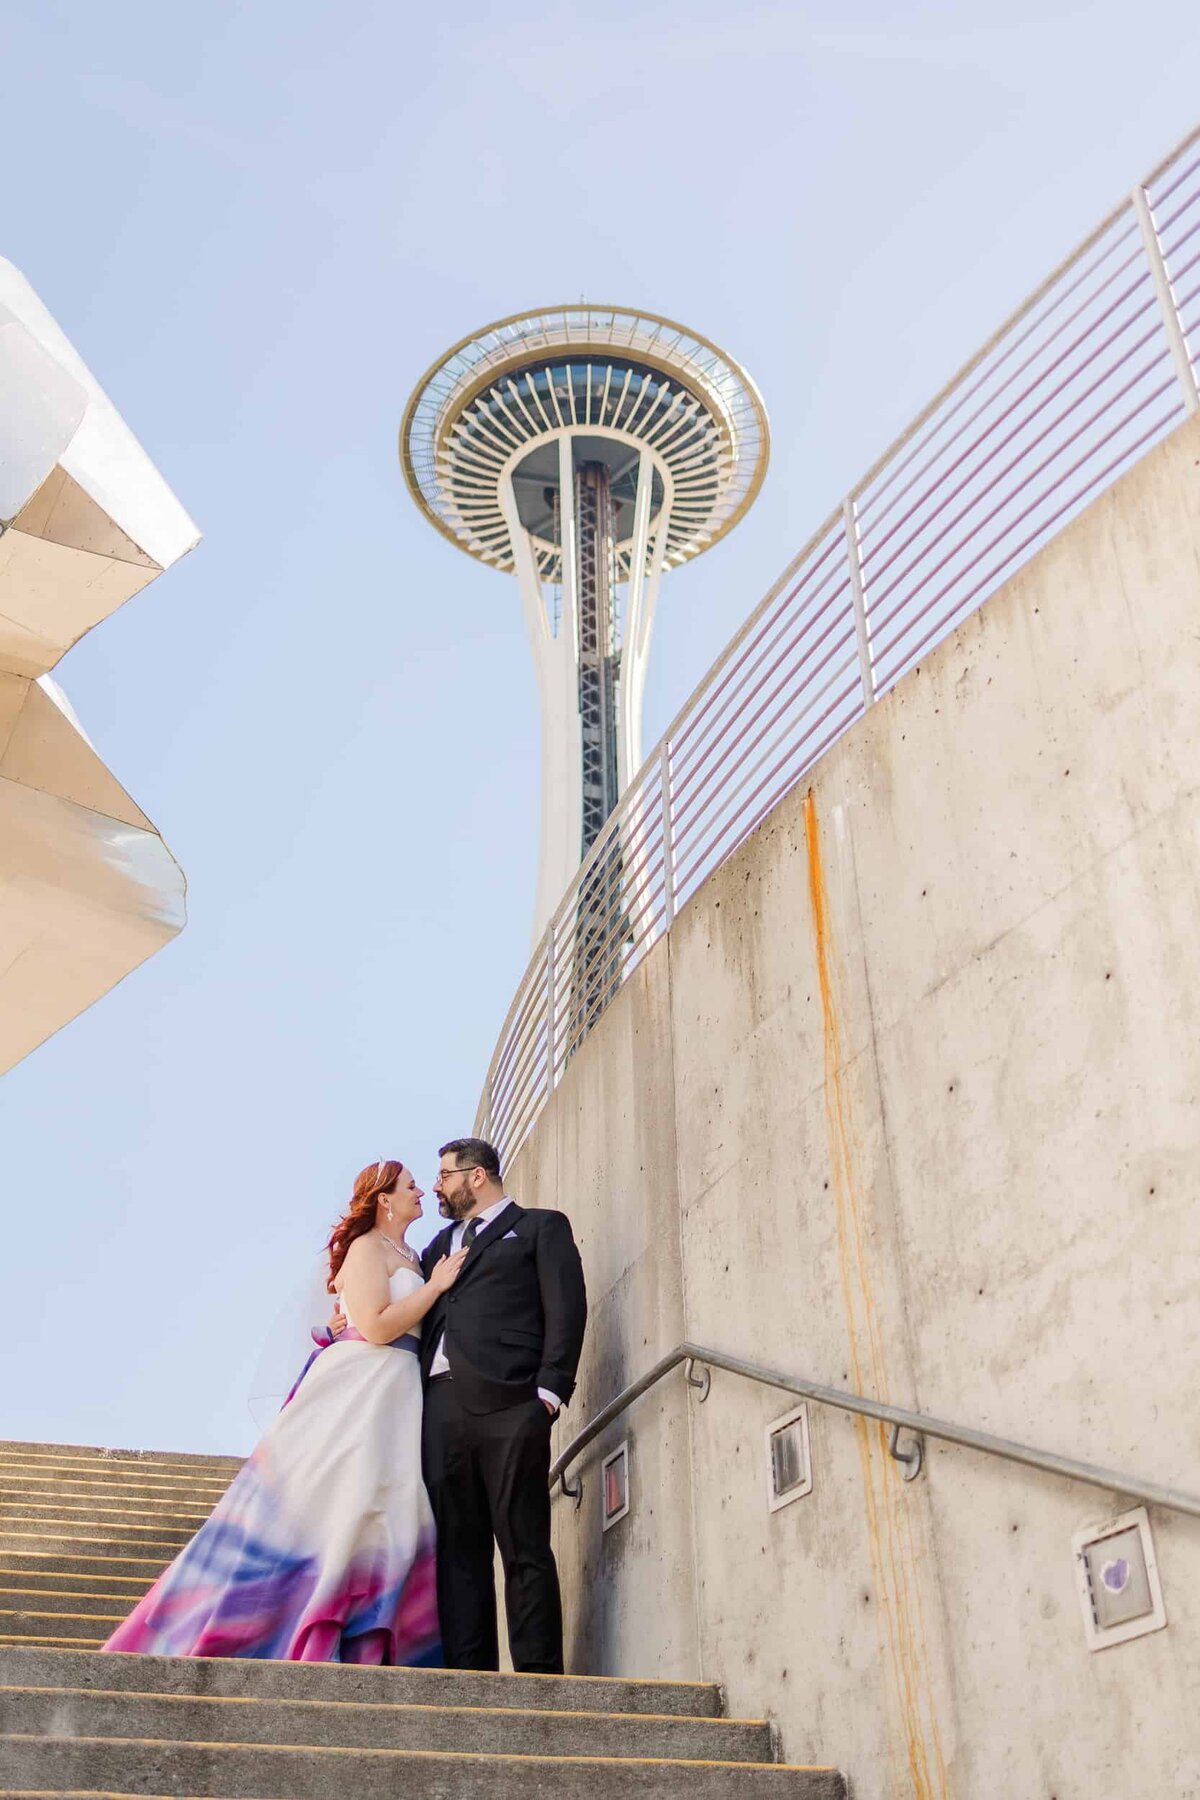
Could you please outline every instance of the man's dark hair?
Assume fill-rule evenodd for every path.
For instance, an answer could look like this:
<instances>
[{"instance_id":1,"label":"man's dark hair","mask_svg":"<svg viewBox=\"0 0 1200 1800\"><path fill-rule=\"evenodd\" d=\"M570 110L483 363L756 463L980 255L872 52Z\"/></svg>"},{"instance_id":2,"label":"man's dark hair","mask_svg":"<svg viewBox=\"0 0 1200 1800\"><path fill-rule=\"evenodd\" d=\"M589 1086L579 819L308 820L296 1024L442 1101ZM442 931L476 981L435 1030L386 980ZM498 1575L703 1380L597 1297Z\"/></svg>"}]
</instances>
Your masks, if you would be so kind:
<instances>
[{"instance_id":1,"label":"man's dark hair","mask_svg":"<svg viewBox=\"0 0 1200 1800\"><path fill-rule=\"evenodd\" d=\"M439 1158L448 1154L454 1155L457 1168L469 1163L477 1165L483 1169L491 1181L500 1182L501 1170L499 1155L494 1146L482 1139L471 1137L464 1137L447 1142L439 1148Z\"/></svg>"}]
</instances>

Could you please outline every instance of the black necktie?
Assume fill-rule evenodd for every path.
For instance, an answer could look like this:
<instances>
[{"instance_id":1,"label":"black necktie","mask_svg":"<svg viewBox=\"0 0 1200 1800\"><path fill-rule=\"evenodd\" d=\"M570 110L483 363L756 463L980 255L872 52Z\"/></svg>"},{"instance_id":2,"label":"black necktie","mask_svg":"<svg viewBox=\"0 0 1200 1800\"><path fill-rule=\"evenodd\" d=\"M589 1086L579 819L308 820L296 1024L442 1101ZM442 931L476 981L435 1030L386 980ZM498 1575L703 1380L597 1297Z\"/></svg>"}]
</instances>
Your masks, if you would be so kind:
<instances>
[{"instance_id":1,"label":"black necktie","mask_svg":"<svg viewBox=\"0 0 1200 1800\"><path fill-rule=\"evenodd\" d=\"M480 1227L480 1219L472 1218L466 1225L463 1236L463 1247L469 1248L476 1236Z\"/></svg>"}]
</instances>

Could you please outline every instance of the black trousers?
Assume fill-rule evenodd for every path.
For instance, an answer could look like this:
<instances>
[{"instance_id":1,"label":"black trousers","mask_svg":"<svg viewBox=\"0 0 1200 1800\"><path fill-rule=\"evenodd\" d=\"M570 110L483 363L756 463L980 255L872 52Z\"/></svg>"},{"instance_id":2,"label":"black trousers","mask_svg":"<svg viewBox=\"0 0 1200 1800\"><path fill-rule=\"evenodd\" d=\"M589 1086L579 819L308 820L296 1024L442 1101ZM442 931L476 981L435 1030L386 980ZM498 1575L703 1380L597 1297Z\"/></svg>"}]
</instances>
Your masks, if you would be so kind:
<instances>
[{"instance_id":1,"label":"black trousers","mask_svg":"<svg viewBox=\"0 0 1200 1800\"><path fill-rule=\"evenodd\" d=\"M540 1399L486 1414L466 1413L455 1398L452 1378L431 1381L426 1391L423 1420L423 1466L437 1531L437 1595L443 1647L450 1668L496 1670L499 1664L493 1545L498 1544L504 1569L509 1648L516 1672L559 1673L563 1671L562 1611L557 1571L551 1547L549 1475L551 1417Z\"/></svg>"}]
</instances>

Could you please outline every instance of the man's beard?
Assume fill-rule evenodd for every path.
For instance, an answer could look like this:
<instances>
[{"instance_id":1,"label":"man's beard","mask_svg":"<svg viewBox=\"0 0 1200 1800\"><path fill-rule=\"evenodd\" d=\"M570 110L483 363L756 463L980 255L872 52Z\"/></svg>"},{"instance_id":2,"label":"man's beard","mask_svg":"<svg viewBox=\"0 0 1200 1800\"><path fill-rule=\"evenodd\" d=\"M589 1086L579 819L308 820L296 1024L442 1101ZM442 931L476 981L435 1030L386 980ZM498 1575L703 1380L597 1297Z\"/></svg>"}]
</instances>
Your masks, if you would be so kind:
<instances>
[{"instance_id":1,"label":"man's beard","mask_svg":"<svg viewBox=\"0 0 1200 1800\"><path fill-rule=\"evenodd\" d=\"M472 1210L474 1202L469 1189L461 1198L455 1199L443 1195L439 1197L439 1212L442 1217L455 1223L461 1222Z\"/></svg>"}]
</instances>

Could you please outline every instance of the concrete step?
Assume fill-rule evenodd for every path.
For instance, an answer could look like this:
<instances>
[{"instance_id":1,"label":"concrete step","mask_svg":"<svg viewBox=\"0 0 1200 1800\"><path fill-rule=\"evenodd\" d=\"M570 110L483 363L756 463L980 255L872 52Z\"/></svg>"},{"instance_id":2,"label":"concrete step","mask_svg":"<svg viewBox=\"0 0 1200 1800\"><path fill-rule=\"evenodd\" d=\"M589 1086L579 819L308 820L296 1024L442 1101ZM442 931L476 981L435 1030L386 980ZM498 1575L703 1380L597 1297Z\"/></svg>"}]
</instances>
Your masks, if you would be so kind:
<instances>
[{"instance_id":1,"label":"concrete step","mask_svg":"<svg viewBox=\"0 0 1200 1800\"><path fill-rule=\"evenodd\" d=\"M33 1634L43 1639L71 1639L81 1637L93 1638L103 1642L128 1615L132 1608L87 1602L72 1613L32 1606L15 1609L0 1610L0 1636L20 1636Z\"/></svg>"},{"instance_id":2,"label":"concrete step","mask_svg":"<svg viewBox=\"0 0 1200 1800\"><path fill-rule=\"evenodd\" d=\"M52 1521L98 1529L124 1531L130 1529L193 1533L211 1514L211 1507L186 1507L168 1502L144 1501L139 1496L130 1496L126 1501L97 1500L86 1497L0 1493L0 1521L20 1518L39 1522Z\"/></svg>"},{"instance_id":3,"label":"concrete step","mask_svg":"<svg viewBox=\"0 0 1200 1800\"><path fill-rule=\"evenodd\" d=\"M229 1484L221 1470L205 1475L182 1470L170 1475L138 1463L119 1463L25 1462L13 1456L0 1456L0 1486L9 1487L53 1487L83 1494L122 1494L131 1488L142 1494L197 1494L204 1497L225 1492Z\"/></svg>"},{"instance_id":4,"label":"concrete step","mask_svg":"<svg viewBox=\"0 0 1200 1800\"><path fill-rule=\"evenodd\" d=\"M89 1653L65 1648L9 1648L0 1649L0 1685L241 1698L496 1708L714 1718L721 1714L721 1694L716 1684L585 1676L544 1676L303 1663L252 1659L171 1657Z\"/></svg>"},{"instance_id":5,"label":"concrete step","mask_svg":"<svg viewBox=\"0 0 1200 1800\"><path fill-rule=\"evenodd\" d=\"M0 1578L0 1613L50 1612L55 1613L102 1612L124 1618L132 1611L141 1595L89 1589L65 1591L61 1587L45 1589L12 1583Z\"/></svg>"},{"instance_id":6,"label":"concrete step","mask_svg":"<svg viewBox=\"0 0 1200 1800\"><path fill-rule=\"evenodd\" d=\"M0 1484L0 1507L11 1511L67 1508L65 1516L106 1517L110 1515L170 1519L174 1514L190 1519L207 1517L227 1490L214 1490L211 1496L185 1491L173 1495L118 1488L90 1494L82 1491L62 1489L51 1483L19 1488L16 1484Z\"/></svg>"},{"instance_id":7,"label":"concrete step","mask_svg":"<svg viewBox=\"0 0 1200 1800\"><path fill-rule=\"evenodd\" d=\"M52 1464L57 1467L76 1466L95 1472L102 1469L138 1469L151 1473L173 1474L182 1472L230 1479L242 1465L243 1458L154 1451L143 1451L79 1445L58 1445L22 1440L0 1440L0 1469L8 1462Z\"/></svg>"},{"instance_id":8,"label":"concrete step","mask_svg":"<svg viewBox=\"0 0 1200 1800\"><path fill-rule=\"evenodd\" d=\"M69 1790L147 1795L188 1795L243 1800L361 1800L464 1800L468 1796L499 1800L626 1800L634 1783L640 1800L794 1800L846 1800L845 1781L837 1770L734 1762L539 1756L200 1743L173 1743L133 1738L61 1738L13 1734L0 1739L0 1766L10 1789L59 1794Z\"/></svg>"},{"instance_id":9,"label":"concrete step","mask_svg":"<svg viewBox=\"0 0 1200 1800\"><path fill-rule=\"evenodd\" d=\"M212 1467L175 1466L138 1459L55 1457L50 1451L40 1455L6 1454L0 1448L0 1480L11 1481L45 1480L68 1481L87 1488L131 1485L164 1491L179 1487L201 1490L225 1487L242 1466L231 1460Z\"/></svg>"},{"instance_id":10,"label":"concrete step","mask_svg":"<svg viewBox=\"0 0 1200 1800\"><path fill-rule=\"evenodd\" d=\"M304 1746L491 1754L755 1762L772 1760L770 1725L757 1721L537 1709L204 1697L81 1689L0 1686L0 1734L101 1738L130 1736L174 1742Z\"/></svg>"},{"instance_id":11,"label":"concrete step","mask_svg":"<svg viewBox=\"0 0 1200 1800\"><path fill-rule=\"evenodd\" d=\"M131 1608L151 1585L150 1576L115 1576L105 1573L103 1563L85 1573L68 1572L58 1568L8 1566L0 1560L0 1593L13 1593L27 1596L38 1593L61 1595L87 1593L95 1597L107 1597L127 1602Z\"/></svg>"},{"instance_id":12,"label":"concrete step","mask_svg":"<svg viewBox=\"0 0 1200 1800\"><path fill-rule=\"evenodd\" d=\"M99 1647L205 1519L238 1470L240 1460L105 1451L91 1447L0 1443L0 1782L0 1800L23 1792L40 1800L108 1800L187 1795L199 1800L392 1800L616 1800L632 1791L651 1800L845 1800L845 1782L836 1770L795 1768L778 1763L768 1722L724 1718L714 1684L376 1668L221 1658L173 1658L99 1654Z\"/></svg>"},{"instance_id":13,"label":"concrete step","mask_svg":"<svg viewBox=\"0 0 1200 1800\"><path fill-rule=\"evenodd\" d=\"M65 1552L57 1549L29 1548L23 1544L20 1548L0 1548L0 1568L8 1579L27 1571L88 1577L93 1575L142 1581L147 1587L165 1565L167 1558L138 1554L106 1553L93 1547L70 1548Z\"/></svg>"},{"instance_id":14,"label":"concrete step","mask_svg":"<svg viewBox=\"0 0 1200 1800\"><path fill-rule=\"evenodd\" d=\"M0 1520L0 1551L46 1549L57 1555L63 1552L149 1554L162 1551L161 1563L172 1558L193 1533L186 1531L175 1531L160 1527L145 1529L122 1529L11 1516Z\"/></svg>"}]
</instances>

